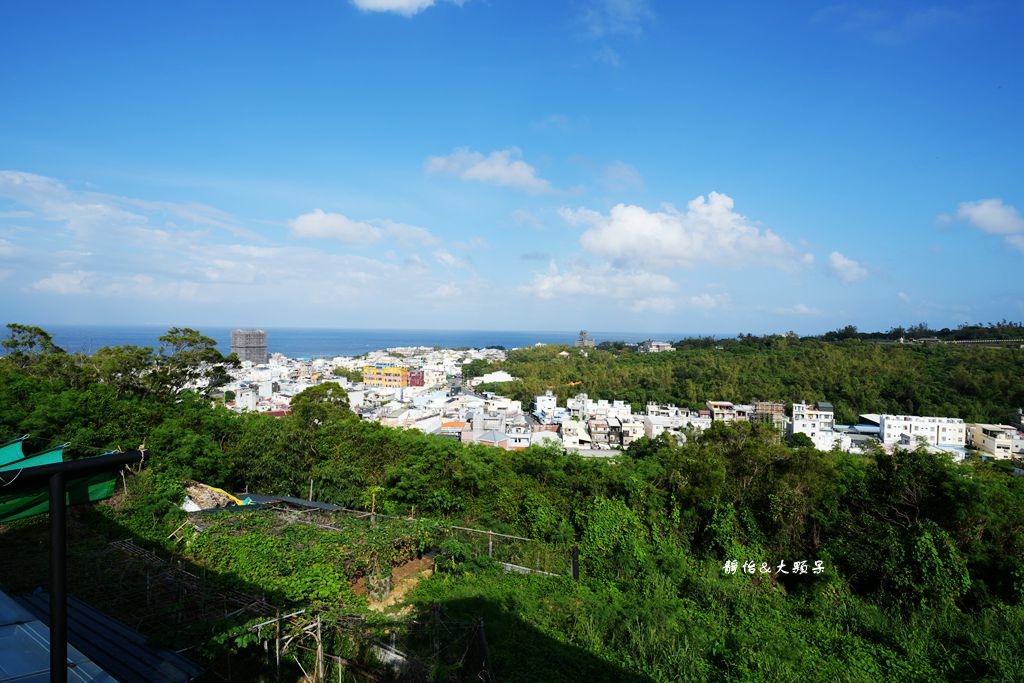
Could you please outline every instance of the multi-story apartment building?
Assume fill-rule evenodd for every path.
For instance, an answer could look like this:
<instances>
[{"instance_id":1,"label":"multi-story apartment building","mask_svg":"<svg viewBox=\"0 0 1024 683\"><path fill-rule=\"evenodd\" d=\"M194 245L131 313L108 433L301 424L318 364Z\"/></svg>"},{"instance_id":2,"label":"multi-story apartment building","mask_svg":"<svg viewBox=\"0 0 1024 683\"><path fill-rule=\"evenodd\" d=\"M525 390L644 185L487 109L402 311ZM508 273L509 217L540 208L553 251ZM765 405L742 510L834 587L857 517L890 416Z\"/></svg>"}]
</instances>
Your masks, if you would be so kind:
<instances>
[{"instance_id":1,"label":"multi-story apartment building","mask_svg":"<svg viewBox=\"0 0 1024 683\"><path fill-rule=\"evenodd\" d=\"M600 416L596 416L589 419L587 423L588 429L594 446L609 446L611 443L611 428L609 424L609 420ZM619 422L615 420L616 424Z\"/></svg>"},{"instance_id":2,"label":"multi-story apartment building","mask_svg":"<svg viewBox=\"0 0 1024 683\"><path fill-rule=\"evenodd\" d=\"M627 448L635 441L645 435L645 426L643 421L639 418L628 418L621 421L621 444L623 449Z\"/></svg>"},{"instance_id":3,"label":"multi-story apartment building","mask_svg":"<svg viewBox=\"0 0 1024 683\"><path fill-rule=\"evenodd\" d=\"M713 421L747 421L751 412L753 412L753 406L741 405L737 405L727 401L706 401L706 407L710 411Z\"/></svg>"},{"instance_id":4,"label":"multi-story apartment building","mask_svg":"<svg viewBox=\"0 0 1024 683\"><path fill-rule=\"evenodd\" d=\"M834 407L831 403L822 401L814 404L793 403L791 418L787 426L787 436L791 437L795 434L800 433L810 437L816 448L820 450L831 450L839 441L839 447L845 451L850 447L849 438L835 431Z\"/></svg>"},{"instance_id":5,"label":"multi-story apartment building","mask_svg":"<svg viewBox=\"0 0 1024 683\"><path fill-rule=\"evenodd\" d=\"M376 364L372 366L364 366L362 371L363 381L367 386L394 388L406 387L410 385L409 378L409 369L402 367L380 364Z\"/></svg>"},{"instance_id":6,"label":"multi-story apartment building","mask_svg":"<svg viewBox=\"0 0 1024 683\"><path fill-rule=\"evenodd\" d=\"M947 445L964 446L966 442L966 425L961 418L897 415L884 414L879 416L880 438L884 445L894 445L915 446L921 443L932 445Z\"/></svg>"},{"instance_id":7,"label":"multi-story apartment building","mask_svg":"<svg viewBox=\"0 0 1024 683\"><path fill-rule=\"evenodd\" d=\"M968 423L966 427L966 435L967 445L978 450L983 454L999 459L1008 459L1013 456L1014 442L1018 430L1013 426L978 423Z\"/></svg>"},{"instance_id":8,"label":"multi-story apartment building","mask_svg":"<svg viewBox=\"0 0 1024 683\"><path fill-rule=\"evenodd\" d=\"M572 416L582 420L595 416L613 416L622 419L632 415L632 407L623 400L614 400L610 402L604 399L592 401L585 392L567 400L567 408Z\"/></svg>"}]
</instances>

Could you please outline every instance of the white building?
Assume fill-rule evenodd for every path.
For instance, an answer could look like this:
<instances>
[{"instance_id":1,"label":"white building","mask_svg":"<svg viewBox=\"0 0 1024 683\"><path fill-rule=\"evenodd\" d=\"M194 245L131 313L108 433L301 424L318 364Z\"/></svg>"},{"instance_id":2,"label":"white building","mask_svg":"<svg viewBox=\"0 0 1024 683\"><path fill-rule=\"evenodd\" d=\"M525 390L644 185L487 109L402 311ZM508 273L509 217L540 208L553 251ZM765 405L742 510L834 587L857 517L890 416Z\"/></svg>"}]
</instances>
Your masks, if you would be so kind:
<instances>
[{"instance_id":1,"label":"white building","mask_svg":"<svg viewBox=\"0 0 1024 683\"><path fill-rule=\"evenodd\" d=\"M579 450L582 448L590 448L592 440L584 422L573 419L567 419L561 423L561 434L563 446L568 450Z\"/></svg>"},{"instance_id":2,"label":"white building","mask_svg":"<svg viewBox=\"0 0 1024 683\"><path fill-rule=\"evenodd\" d=\"M606 417L615 417L621 420L632 416L632 407L623 400L614 400L610 402L604 399L596 401L591 400L585 392L567 400L567 408L572 416L582 420L597 416Z\"/></svg>"},{"instance_id":3,"label":"white building","mask_svg":"<svg viewBox=\"0 0 1024 683\"><path fill-rule=\"evenodd\" d=\"M251 390L244 390L239 392L236 397L235 406L236 410L243 411L256 411L258 398L256 392Z\"/></svg>"},{"instance_id":4,"label":"white building","mask_svg":"<svg viewBox=\"0 0 1024 683\"><path fill-rule=\"evenodd\" d=\"M831 450L837 446L842 450L849 451L851 444L850 436L835 431L834 406L829 402L818 402L814 404L792 403L792 416L787 426L787 436L791 437L797 433L804 434L810 438L816 449L824 451Z\"/></svg>"},{"instance_id":5,"label":"white building","mask_svg":"<svg viewBox=\"0 0 1024 683\"><path fill-rule=\"evenodd\" d=\"M968 423L966 427L966 437L968 445L986 455L999 459L1010 459L1014 452L1014 442L1017 435L1017 429L1009 425L986 424L982 423Z\"/></svg>"},{"instance_id":6,"label":"white building","mask_svg":"<svg viewBox=\"0 0 1024 683\"><path fill-rule=\"evenodd\" d=\"M644 436L646 432L644 421L638 417L622 419L621 424L621 442L622 448L626 449L635 441Z\"/></svg>"},{"instance_id":7,"label":"white building","mask_svg":"<svg viewBox=\"0 0 1024 683\"><path fill-rule=\"evenodd\" d=\"M557 398L551 391L547 391L543 396L536 396L534 400L535 414L552 414L557 406Z\"/></svg>"},{"instance_id":8,"label":"white building","mask_svg":"<svg viewBox=\"0 0 1024 683\"><path fill-rule=\"evenodd\" d=\"M949 445L964 446L966 442L966 426L963 420L959 418L922 416L894 415L883 414L879 416L880 437L883 444L888 446L897 445L913 447L921 443L932 445Z\"/></svg>"},{"instance_id":9,"label":"white building","mask_svg":"<svg viewBox=\"0 0 1024 683\"><path fill-rule=\"evenodd\" d=\"M668 342L651 340L647 340L638 344L638 351L644 353L648 353L669 352L675 350L672 344Z\"/></svg>"},{"instance_id":10,"label":"white building","mask_svg":"<svg viewBox=\"0 0 1024 683\"><path fill-rule=\"evenodd\" d=\"M503 383L515 381L518 379L504 370L500 370L484 374L476 378L471 379L468 383L472 388L482 384L493 383Z\"/></svg>"}]
</instances>

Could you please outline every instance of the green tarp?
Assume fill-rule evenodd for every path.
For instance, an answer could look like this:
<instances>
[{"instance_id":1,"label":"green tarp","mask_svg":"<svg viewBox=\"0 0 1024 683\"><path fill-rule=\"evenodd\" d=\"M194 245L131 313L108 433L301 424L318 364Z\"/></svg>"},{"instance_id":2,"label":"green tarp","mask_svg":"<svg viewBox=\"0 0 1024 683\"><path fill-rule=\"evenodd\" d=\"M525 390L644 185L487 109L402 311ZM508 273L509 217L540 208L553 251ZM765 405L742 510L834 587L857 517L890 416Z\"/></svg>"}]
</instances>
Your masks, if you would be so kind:
<instances>
[{"instance_id":1,"label":"green tarp","mask_svg":"<svg viewBox=\"0 0 1024 683\"><path fill-rule=\"evenodd\" d=\"M49 512L48 488L44 482L38 490L7 496L0 496L0 524ZM103 473L69 480L66 487L66 505L73 505L97 502L112 496L116 487L116 473Z\"/></svg>"},{"instance_id":2,"label":"green tarp","mask_svg":"<svg viewBox=\"0 0 1024 683\"><path fill-rule=\"evenodd\" d=\"M0 471L8 471L42 465L55 464L63 461L63 452L64 446L62 445L45 452L10 462L6 464L0 464Z\"/></svg>"},{"instance_id":3,"label":"green tarp","mask_svg":"<svg viewBox=\"0 0 1024 683\"><path fill-rule=\"evenodd\" d=\"M0 466L10 463L23 458L24 454L22 448L22 444L24 437L12 440L0 445Z\"/></svg>"},{"instance_id":4,"label":"green tarp","mask_svg":"<svg viewBox=\"0 0 1024 683\"><path fill-rule=\"evenodd\" d=\"M35 467L60 463L63 459L64 444L48 451L25 458L21 449L22 438L0 446L0 524L49 512L49 494L47 481L42 481L32 490L2 496L3 484L15 481L20 474ZM97 502L113 495L116 485L116 473L105 473L69 478L66 484L66 505L72 505Z\"/></svg>"}]
</instances>

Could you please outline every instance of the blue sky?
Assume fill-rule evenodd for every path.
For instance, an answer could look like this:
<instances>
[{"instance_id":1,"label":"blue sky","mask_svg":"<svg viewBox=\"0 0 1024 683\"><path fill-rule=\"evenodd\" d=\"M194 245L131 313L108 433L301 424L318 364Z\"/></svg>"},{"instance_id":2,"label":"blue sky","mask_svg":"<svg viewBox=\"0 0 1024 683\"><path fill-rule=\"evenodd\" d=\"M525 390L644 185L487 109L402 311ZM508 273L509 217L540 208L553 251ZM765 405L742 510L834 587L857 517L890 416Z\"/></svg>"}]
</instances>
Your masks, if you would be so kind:
<instances>
[{"instance_id":1,"label":"blue sky","mask_svg":"<svg viewBox=\"0 0 1024 683\"><path fill-rule=\"evenodd\" d=\"M1019 47L1024 3L1014 0L977 2L703 3L640 0L316 0L305 2L39 2L0 4L0 312L3 322L500 329L601 329L683 333L820 332L853 323L865 331L924 321L936 326L1024 318L1024 124L1024 56Z\"/></svg>"}]
</instances>

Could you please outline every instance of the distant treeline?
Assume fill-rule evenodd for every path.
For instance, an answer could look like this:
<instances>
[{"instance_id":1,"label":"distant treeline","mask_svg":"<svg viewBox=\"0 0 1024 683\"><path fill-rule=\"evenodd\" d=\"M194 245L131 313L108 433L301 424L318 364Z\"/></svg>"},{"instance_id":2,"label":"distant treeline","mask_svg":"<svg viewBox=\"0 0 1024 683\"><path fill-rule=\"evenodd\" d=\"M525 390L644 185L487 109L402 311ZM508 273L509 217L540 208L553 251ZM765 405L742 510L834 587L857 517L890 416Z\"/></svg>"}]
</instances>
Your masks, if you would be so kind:
<instances>
[{"instance_id":1,"label":"distant treeline","mask_svg":"<svg viewBox=\"0 0 1024 683\"><path fill-rule=\"evenodd\" d=\"M536 396L551 390L562 402L583 391L595 399L622 399L641 411L647 402L668 403L694 408L702 408L707 400L726 400L742 403L764 400L787 402L827 400L835 404L838 421L853 424L864 413L935 415L959 417L969 421L1010 422L1024 403L1024 353L1020 348L963 344L884 344L854 336L837 341L784 335L723 340L691 340L678 343L672 352L642 353L608 344L584 354L570 347L548 346L512 350L503 363L473 362L463 372L473 377L502 368L519 380L480 387L520 400L528 407ZM976 334L1014 334L1018 327L999 324Z\"/></svg>"},{"instance_id":2,"label":"distant treeline","mask_svg":"<svg viewBox=\"0 0 1024 683\"><path fill-rule=\"evenodd\" d=\"M779 334L756 335L749 333L742 333L733 338L709 336L688 337L672 342L676 348L711 348L733 341L755 345L766 345L782 338L794 340L831 342L857 339L867 341L893 342L942 341L1012 340L1024 339L1024 323L1003 320L995 323L962 324L955 328L933 328L924 322L906 326L895 326L886 331L861 331L854 325L849 325L817 335L799 335L792 331ZM635 344L611 340L597 344L600 349L622 351L635 348Z\"/></svg>"}]
</instances>

